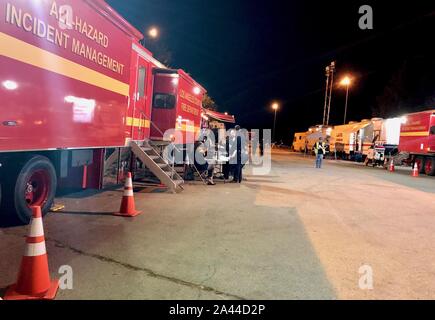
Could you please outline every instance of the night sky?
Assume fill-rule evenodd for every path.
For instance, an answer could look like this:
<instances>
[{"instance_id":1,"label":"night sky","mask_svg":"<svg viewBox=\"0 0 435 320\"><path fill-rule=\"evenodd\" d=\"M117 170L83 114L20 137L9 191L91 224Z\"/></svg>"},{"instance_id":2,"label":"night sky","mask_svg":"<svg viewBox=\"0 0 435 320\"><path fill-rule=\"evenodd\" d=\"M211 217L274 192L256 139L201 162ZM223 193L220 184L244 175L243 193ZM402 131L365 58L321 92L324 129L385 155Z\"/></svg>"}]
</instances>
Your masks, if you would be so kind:
<instances>
[{"instance_id":1,"label":"night sky","mask_svg":"<svg viewBox=\"0 0 435 320\"><path fill-rule=\"evenodd\" d=\"M171 67L182 68L207 89L210 95L220 107L220 111L235 114L237 122L247 128L271 128L273 124L273 114L270 109L271 101L279 100L283 108L279 111L276 136L290 142L294 131L306 131L308 126L322 123L325 79L324 69L332 60L336 60L338 78L349 73L355 78L350 94L348 120L359 120L379 115L376 108L392 80L400 83L401 96L391 105L387 115L393 116L408 111L435 108L435 5L427 1L408 1L403 3L394 1L323 1L295 0L287 1L187 0L108 0L110 4L139 30L145 33L150 26L158 26L162 35L155 41L146 38L146 46L154 52L157 58L165 59L170 57L169 63ZM343 120L345 90L337 86L334 90L331 115L331 124L341 124ZM364 4L372 5L374 12L374 30L361 30L358 26L359 15L358 8Z\"/></svg>"}]
</instances>

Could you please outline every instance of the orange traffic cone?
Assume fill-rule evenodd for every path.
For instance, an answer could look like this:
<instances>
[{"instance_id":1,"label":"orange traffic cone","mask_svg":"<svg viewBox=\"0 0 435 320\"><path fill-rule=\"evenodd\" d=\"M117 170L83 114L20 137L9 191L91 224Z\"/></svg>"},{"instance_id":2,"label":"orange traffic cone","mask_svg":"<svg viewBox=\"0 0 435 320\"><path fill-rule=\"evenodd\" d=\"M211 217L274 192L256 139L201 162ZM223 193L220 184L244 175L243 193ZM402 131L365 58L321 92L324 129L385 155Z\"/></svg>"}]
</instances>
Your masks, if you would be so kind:
<instances>
[{"instance_id":1,"label":"orange traffic cone","mask_svg":"<svg viewBox=\"0 0 435 320\"><path fill-rule=\"evenodd\" d=\"M32 207L33 216L31 223L30 230L26 242L26 248L24 256L23 256L19 273L17 283L9 287L4 298L6 300L51 300L55 298L59 285L59 280L52 280L50 279L43 226L41 208L39 207Z\"/></svg>"},{"instance_id":2,"label":"orange traffic cone","mask_svg":"<svg viewBox=\"0 0 435 320\"><path fill-rule=\"evenodd\" d=\"M417 163L416 164L415 162L414 167L412 171L412 177L418 177L419 175L419 171Z\"/></svg>"},{"instance_id":3,"label":"orange traffic cone","mask_svg":"<svg viewBox=\"0 0 435 320\"><path fill-rule=\"evenodd\" d=\"M395 168L393 159L391 159L390 165L389 168L390 173L391 172L395 172Z\"/></svg>"},{"instance_id":4,"label":"orange traffic cone","mask_svg":"<svg viewBox=\"0 0 435 320\"><path fill-rule=\"evenodd\" d=\"M134 217L140 214L141 212L136 210L135 207L134 196L133 189L132 176L131 172L128 172L127 177L125 183L124 192L121 204L120 211L114 215L128 217Z\"/></svg>"}]
</instances>

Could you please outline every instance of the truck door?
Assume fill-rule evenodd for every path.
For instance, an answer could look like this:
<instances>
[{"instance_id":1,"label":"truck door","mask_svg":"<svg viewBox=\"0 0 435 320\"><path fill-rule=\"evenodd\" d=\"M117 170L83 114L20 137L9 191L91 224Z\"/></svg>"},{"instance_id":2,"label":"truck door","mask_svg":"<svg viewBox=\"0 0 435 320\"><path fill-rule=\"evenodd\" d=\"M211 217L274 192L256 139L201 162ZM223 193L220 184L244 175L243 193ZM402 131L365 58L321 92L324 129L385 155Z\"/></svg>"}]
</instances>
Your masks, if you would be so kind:
<instances>
[{"instance_id":1,"label":"truck door","mask_svg":"<svg viewBox=\"0 0 435 320\"><path fill-rule=\"evenodd\" d=\"M152 139L161 140L166 130L175 129L176 117L177 92L179 81L177 74L169 73L156 73L154 76L153 99L152 106L152 122L151 133L150 135Z\"/></svg>"},{"instance_id":2,"label":"truck door","mask_svg":"<svg viewBox=\"0 0 435 320\"><path fill-rule=\"evenodd\" d=\"M147 109L147 101L148 97L147 94L148 90L147 85L148 81L147 80L148 64L142 57L138 56L137 70L136 81L136 91L135 93L133 117L132 122L133 122L132 127L133 132L132 133L133 140L143 140L148 137L150 120L149 117L149 112Z\"/></svg>"}]
</instances>

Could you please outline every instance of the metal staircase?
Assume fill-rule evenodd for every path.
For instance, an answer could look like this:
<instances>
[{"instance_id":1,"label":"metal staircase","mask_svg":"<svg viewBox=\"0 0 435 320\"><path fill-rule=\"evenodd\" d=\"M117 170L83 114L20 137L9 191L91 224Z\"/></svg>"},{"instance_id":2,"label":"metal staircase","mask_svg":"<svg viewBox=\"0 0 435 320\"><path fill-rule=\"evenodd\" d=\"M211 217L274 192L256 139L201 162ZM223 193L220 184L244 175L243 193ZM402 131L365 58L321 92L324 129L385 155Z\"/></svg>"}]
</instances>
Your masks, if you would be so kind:
<instances>
[{"instance_id":1,"label":"metal staircase","mask_svg":"<svg viewBox=\"0 0 435 320\"><path fill-rule=\"evenodd\" d=\"M153 146L150 145L149 141L146 140L142 142L131 141L131 148L133 152L152 173L159 179L161 183L165 185L174 193L181 192L183 189L184 180L180 176L168 162L163 159Z\"/></svg>"},{"instance_id":2,"label":"metal staircase","mask_svg":"<svg viewBox=\"0 0 435 320\"><path fill-rule=\"evenodd\" d=\"M394 164L398 166L403 165L404 161L406 161L410 156L408 152L401 152L393 156L392 157Z\"/></svg>"}]
</instances>

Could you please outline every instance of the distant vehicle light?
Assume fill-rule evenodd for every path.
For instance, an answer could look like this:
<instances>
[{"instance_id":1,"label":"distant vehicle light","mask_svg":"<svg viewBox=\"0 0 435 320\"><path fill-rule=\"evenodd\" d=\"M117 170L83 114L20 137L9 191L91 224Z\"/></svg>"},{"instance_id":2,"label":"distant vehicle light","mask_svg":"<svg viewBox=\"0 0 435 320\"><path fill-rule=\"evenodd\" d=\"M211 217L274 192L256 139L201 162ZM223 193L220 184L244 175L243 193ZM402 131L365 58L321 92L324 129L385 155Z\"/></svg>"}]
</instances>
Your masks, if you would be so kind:
<instances>
[{"instance_id":1,"label":"distant vehicle light","mask_svg":"<svg viewBox=\"0 0 435 320\"><path fill-rule=\"evenodd\" d=\"M2 83L3 87L8 90L15 90L18 88L18 84L15 81L7 80L3 82Z\"/></svg>"}]
</instances>

